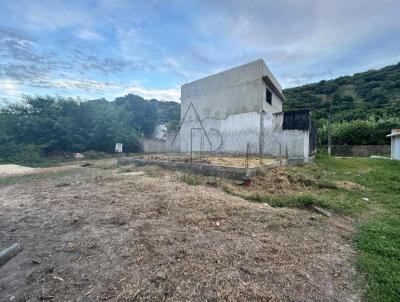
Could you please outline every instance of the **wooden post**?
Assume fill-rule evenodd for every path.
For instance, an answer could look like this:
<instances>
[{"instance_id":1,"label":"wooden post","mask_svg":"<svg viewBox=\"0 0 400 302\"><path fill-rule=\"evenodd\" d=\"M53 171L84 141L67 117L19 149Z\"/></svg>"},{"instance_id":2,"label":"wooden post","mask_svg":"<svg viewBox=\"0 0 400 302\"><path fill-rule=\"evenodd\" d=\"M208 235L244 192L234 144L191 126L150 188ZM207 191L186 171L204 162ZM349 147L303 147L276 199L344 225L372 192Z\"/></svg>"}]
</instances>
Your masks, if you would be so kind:
<instances>
[{"instance_id":1,"label":"wooden post","mask_svg":"<svg viewBox=\"0 0 400 302\"><path fill-rule=\"evenodd\" d=\"M328 155L331 156L331 107L329 108L328 123Z\"/></svg>"},{"instance_id":2,"label":"wooden post","mask_svg":"<svg viewBox=\"0 0 400 302\"><path fill-rule=\"evenodd\" d=\"M190 162L194 161L193 160L193 148L192 143L193 145L193 128L191 128L191 132L190 143Z\"/></svg>"}]
</instances>

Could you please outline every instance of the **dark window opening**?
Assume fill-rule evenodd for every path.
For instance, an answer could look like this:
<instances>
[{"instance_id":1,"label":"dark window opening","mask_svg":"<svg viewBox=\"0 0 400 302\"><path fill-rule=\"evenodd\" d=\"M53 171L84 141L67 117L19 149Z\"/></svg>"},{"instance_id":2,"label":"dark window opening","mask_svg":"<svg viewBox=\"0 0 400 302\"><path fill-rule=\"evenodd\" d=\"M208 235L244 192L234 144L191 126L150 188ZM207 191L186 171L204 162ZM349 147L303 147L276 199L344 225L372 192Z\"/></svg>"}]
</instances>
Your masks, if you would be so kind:
<instances>
[{"instance_id":1,"label":"dark window opening","mask_svg":"<svg viewBox=\"0 0 400 302\"><path fill-rule=\"evenodd\" d=\"M272 104L272 94L270 90L268 89L266 89L266 102L270 104L271 106Z\"/></svg>"}]
</instances>

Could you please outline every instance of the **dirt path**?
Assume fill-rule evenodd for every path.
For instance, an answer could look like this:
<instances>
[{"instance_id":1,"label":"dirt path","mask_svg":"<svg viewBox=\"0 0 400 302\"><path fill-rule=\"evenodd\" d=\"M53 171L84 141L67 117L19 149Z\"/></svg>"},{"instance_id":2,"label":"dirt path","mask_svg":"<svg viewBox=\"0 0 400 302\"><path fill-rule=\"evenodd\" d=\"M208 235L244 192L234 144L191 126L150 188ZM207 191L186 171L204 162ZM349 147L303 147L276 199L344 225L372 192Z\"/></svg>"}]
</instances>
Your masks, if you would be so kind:
<instances>
[{"instance_id":1,"label":"dirt path","mask_svg":"<svg viewBox=\"0 0 400 302\"><path fill-rule=\"evenodd\" d=\"M249 202L226 194L215 188L189 186L171 179L169 172L157 171L159 178L142 175L120 176L112 169L84 168L77 167L59 175L54 174L27 182L0 186L0 249L18 240L24 247L24 251L0 269L0 301L36 301L40 300L61 301L135 301L358 301L359 297L354 287L355 272L350 265L351 249L350 244L351 222L339 217L329 219L306 211L272 208L268 206Z\"/></svg>"},{"instance_id":2,"label":"dirt path","mask_svg":"<svg viewBox=\"0 0 400 302\"><path fill-rule=\"evenodd\" d=\"M25 174L35 173L35 171L36 169L28 167L12 164L2 164L4 165L0 165L0 177Z\"/></svg>"},{"instance_id":3,"label":"dirt path","mask_svg":"<svg viewBox=\"0 0 400 302\"><path fill-rule=\"evenodd\" d=\"M19 165L11 164L2 164L4 165L0 165L0 177L10 177L24 175L42 174L52 172L58 172L65 171L73 169L80 167L78 164L71 164L57 167L37 168L33 168Z\"/></svg>"}]
</instances>

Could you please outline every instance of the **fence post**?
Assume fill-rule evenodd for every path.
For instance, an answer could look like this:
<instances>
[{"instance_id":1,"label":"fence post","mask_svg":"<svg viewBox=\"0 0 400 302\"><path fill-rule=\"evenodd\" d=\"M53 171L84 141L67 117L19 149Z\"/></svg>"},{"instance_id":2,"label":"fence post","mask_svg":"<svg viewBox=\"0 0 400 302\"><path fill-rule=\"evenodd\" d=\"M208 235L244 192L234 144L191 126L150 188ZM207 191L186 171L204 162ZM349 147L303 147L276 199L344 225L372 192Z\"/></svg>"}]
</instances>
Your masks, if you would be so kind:
<instances>
[{"instance_id":1,"label":"fence post","mask_svg":"<svg viewBox=\"0 0 400 302\"><path fill-rule=\"evenodd\" d=\"M245 168L247 169L249 168L249 164L250 150L250 144L251 143L247 142L246 149L246 153Z\"/></svg>"},{"instance_id":2,"label":"fence post","mask_svg":"<svg viewBox=\"0 0 400 302\"><path fill-rule=\"evenodd\" d=\"M260 113L260 128L259 145L259 149L260 161L260 165L264 164L263 163L263 153L264 135L264 128L263 113Z\"/></svg>"}]
</instances>

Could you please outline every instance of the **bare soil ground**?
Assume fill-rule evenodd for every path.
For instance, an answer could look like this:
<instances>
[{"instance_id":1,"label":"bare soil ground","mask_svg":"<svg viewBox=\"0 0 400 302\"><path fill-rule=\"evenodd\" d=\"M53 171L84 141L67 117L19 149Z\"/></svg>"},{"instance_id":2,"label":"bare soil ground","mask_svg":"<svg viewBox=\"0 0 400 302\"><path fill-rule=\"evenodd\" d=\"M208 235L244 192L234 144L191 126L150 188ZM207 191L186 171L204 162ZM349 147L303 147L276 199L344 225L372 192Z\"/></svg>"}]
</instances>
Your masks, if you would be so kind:
<instances>
[{"instance_id":1,"label":"bare soil ground","mask_svg":"<svg viewBox=\"0 0 400 302\"><path fill-rule=\"evenodd\" d=\"M359 292L355 285L355 272L350 263L352 255L350 236L352 235L351 220L338 216L328 218L304 210L276 209L263 204L253 203L227 194L216 188L201 186L189 186L176 180L171 173L154 167L144 167L145 174L135 173L122 174L120 169L108 160L88 167L75 166L66 170L60 167L34 177L13 178L12 182L0 182L0 249L18 241L23 244L25 250L0 269L0 301L7 301L195 301L359 301Z\"/></svg>"}]
</instances>

